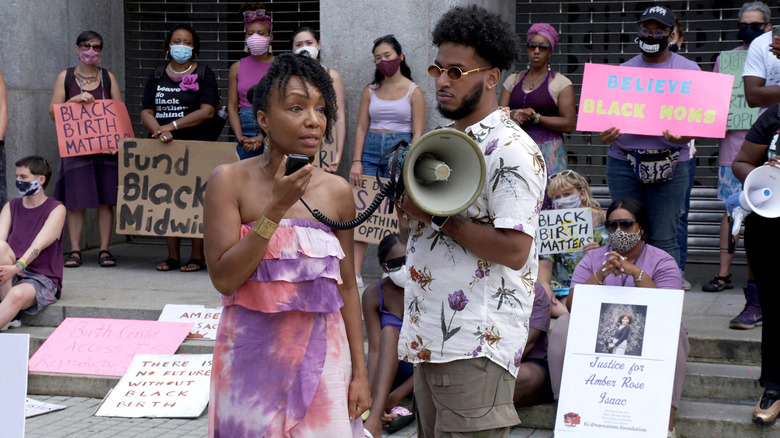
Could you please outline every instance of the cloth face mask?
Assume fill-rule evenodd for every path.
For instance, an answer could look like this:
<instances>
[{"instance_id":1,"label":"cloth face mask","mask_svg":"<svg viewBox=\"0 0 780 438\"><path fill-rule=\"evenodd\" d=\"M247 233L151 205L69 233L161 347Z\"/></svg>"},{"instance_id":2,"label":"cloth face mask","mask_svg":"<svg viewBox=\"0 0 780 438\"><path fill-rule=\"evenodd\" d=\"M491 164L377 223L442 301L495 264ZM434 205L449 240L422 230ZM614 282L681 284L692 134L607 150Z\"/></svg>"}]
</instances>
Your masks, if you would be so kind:
<instances>
[{"instance_id":1,"label":"cloth face mask","mask_svg":"<svg viewBox=\"0 0 780 438\"><path fill-rule=\"evenodd\" d=\"M94 49L90 48L89 50L83 51L79 51L78 58L83 62L88 65L95 65L99 63L101 59L101 53L95 51Z\"/></svg>"},{"instance_id":2,"label":"cloth face mask","mask_svg":"<svg viewBox=\"0 0 780 438\"><path fill-rule=\"evenodd\" d=\"M618 229L616 231L608 233L609 242L618 253L626 253L635 247L640 240L640 232L632 233L628 233Z\"/></svg>"},{"instance_id":3,"label":"cloth face mask","mask_svg":"<svg viewBox=\"0 0 780 438\"><path fill-rule=\"evenodd\" d=\"M313 59L317 59L319 52L316 46L305 46L301 47L294 52L297 54L304 54L311 57Z\"/></svg>"},{"instance_id":4,"label":"cloth face mask","mask_svg":"<svg viewBox=\"0 0 780 438\"><path fill-rule=\"evenodd\" d=\"M38 180L32 181L28 181L16 180L16 186L20 196L28 196L33 195L39 192L42 188Z\"/></svg>"},{"instance_id":5,"label":"cloth face mask","mask_svg":"<svg viewBox=\"0 0 780 438\"><path fill-rule=\"evenodd\" d=\"M257 34L253 34L245 40L246 44L250 51L251 55L256 56L260 56L267 53L270 46L270 37L265 37Z\"/></svg>"},{"instance_id":6,"label":"cloth face mask","mask_svg":"<svg viewBox=\"0 0 780 438\"><path fill-rule=\"evenodd\" d=\"M580 198L578 194L573 195L553 200L553 206L557 209L563 209L578 208L581 206L581 202Z\"/></svg>"},{"instance_id":7,"label":"cloth face mask","mask_svg":"<svg viewBox=\"0 0 780 438\"><path fill-rule=\"evenodd\" d=\"M405 265L399 269L388 273L389 277L394 284L401 288L405 288L409 280L409 275Z\"/></svg>"}]
</instances>

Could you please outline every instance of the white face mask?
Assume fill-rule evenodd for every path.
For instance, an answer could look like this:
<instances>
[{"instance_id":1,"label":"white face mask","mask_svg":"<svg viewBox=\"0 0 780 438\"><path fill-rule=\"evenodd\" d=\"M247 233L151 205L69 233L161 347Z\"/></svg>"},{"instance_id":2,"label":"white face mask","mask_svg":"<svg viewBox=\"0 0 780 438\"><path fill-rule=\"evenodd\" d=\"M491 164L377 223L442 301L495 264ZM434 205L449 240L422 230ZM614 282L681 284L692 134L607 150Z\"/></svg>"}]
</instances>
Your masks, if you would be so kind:
<instances>
[{"instance_id":1,"label":"white face mask","mask_svg":"<svg viewBox=\"0 0 780 438\"><path fill-rule=\"evenodd\" d=\"M409 280L409 275L405 265L399 269L395 271L389 272L388 275L392 282L396 285L401 288L405 288Z\"/></svg>"},{"instance_id":2,"label":"white face mask","mask_svg":"<svg viewBox=\"0 0 780 438\"><path fill-rule=\"evenodd\" d=\"M573 195L553 200L553 206L557 209L579 208L581 205L581 200L579 194L575 194Z\"/></svg>"},{"instance_id":3,"label":"white face mask","mask_svg":"<svg viewBox=\"0 0 780 438\"><path fill-rule=\"evenodd\" d=\"M309 56L313 59L317 59L317 57L319 53L319 51L316 46L304 46L295 50L295 54L304 54Z\"/></svg>"}]
</instances>

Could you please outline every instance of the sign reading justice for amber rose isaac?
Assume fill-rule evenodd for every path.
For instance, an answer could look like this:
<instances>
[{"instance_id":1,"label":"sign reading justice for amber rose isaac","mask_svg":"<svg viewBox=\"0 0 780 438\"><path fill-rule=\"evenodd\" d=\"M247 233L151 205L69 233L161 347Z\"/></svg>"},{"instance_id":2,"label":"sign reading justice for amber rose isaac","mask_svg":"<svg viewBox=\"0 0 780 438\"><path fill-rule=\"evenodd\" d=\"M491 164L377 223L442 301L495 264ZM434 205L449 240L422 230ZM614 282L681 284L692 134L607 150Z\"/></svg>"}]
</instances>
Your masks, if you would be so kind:
<instances>
[{"instance_id":1,"label":"sign reading justice for amber rose isaac","mask_svg":"<svg viewBox=\"0 0 780 438\"><path fill-rule=\"evenodd\" d=\"M581 131L601 132L612 127L617 127L621 133L660 136L668 129L673 135L698 137L721 138L725 136L734 76L724 74L689 70L627 67L587 63L585 67L578 112L576 130Z\"/></svg>"}]
</instances>

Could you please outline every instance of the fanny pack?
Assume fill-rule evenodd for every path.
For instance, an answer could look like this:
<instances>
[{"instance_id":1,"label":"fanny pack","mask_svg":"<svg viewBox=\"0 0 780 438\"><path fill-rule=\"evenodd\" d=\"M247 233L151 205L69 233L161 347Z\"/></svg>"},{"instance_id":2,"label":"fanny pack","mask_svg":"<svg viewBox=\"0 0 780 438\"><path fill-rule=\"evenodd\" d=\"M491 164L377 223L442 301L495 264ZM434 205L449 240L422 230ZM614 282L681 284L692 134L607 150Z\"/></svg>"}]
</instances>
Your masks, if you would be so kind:
<instances>
[{"instance_id":1,"label":"fanny pack","mask_svg":"<svg viewBox=\"0 0 780 438\"><path fill-rule=\"evenodd\" d=\"M640 181L645 184L663 183L672 180L675 168L679 160L680 153L680 149L655 149L653 150L635 150L626 152L626 156L635 174Z\"/></svg>"}]
</instances>

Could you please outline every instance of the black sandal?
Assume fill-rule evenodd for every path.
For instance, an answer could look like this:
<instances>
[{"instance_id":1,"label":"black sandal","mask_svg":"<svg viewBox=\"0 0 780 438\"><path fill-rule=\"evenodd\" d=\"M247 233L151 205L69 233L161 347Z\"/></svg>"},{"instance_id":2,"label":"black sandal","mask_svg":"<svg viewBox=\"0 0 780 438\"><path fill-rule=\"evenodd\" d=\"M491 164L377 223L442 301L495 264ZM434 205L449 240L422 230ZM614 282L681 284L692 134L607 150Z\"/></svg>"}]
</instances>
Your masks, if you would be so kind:
<instances>
[{"instance_id":1,"label":"black sandal","mask_svg":"<svg viewBox=\"0 0 780 438\"><path fill-rule=\"evenodd\" d=\"M727 275L729 276L724 277L717 275L712 279L709 283L702 286L702 290L706 292L720 292L726 289L733 289L734 287L731 281L731 274Z\"/></svg>"},{"instance_id":2,"label":"black sandal","mask_svg":"<svg viewBox=\"0 0 780 438\"><path fill-rule=\"evenodd\" d=\"M180 261L172 258L169 258L157 266L157 270L162 272L166 272L174 270L178 270L180 267Z\"/></svg>"},{"instance_id":3,"label":"black sandal","mask_svg":"<svg viewBox=\"0 0 780 438\"><path fill-rule=\"evenodd\" d=\"M81 251L71 251L65 258L64 263L64 267L69 268L76 268L81 266L82 262Z\"/></svg>"},{"instance_id":4,"label":"black sandal","mask_svg":"<svg viewBox=\"0 0 780 438\"><path fill-rule=\"evenodd\" d=\"M182 272L195 272L200 271L206 269L206 264L202 261L197 259L191 258L180 268ZM194 265L197 267L194 269L188 269L190 265Z\"/></svg>"},{"instance_id":5,"label":"black sandal","mask_svg":"<svg viewBox=\"0 0 780 438\"><path fill-rule=\"evenodd\" d=\"M98 255L99 255L98 263L102 267L116 267L116 260L114 256L107 250L101 250Z\"/></svg>"}]
</instances>

